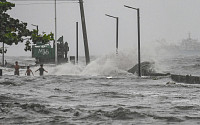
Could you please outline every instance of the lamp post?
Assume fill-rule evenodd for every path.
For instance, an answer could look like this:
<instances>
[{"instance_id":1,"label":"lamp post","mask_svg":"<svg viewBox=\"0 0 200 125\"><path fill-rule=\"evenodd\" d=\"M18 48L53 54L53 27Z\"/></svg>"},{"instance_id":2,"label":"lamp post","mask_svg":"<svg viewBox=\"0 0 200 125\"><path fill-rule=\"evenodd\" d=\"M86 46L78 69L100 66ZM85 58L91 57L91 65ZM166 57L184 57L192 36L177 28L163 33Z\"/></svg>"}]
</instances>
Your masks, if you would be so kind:
<instances>
[{"instance_id":1,"label":"lamp post","mask_svg":"<svg viewBox=\"0 0 200 125\"><path fill-rule=\"evenodd\" d=\"M78 37L79 33L78 35L78 22L76 22L76 62L78 65L78 39L79 41Z\"/></svg>"},{"instance_id":2,"label":"lamp post","mask_svg":"<svg viewBox=\"0 0 200 125\"><path fill-rule=\"evenodd\" d=\"M107 14L104 14L109 17L117 19L116 20L116 54L118 54L118 38L119 34L118 36L119 32L119 17L112 16Z\"/></svg>"},{"instance_id":3,"label":"lamp post","mask_svg":"<svg viewBox=\"0 0 200 125\"><path fill-rule=\"evenodd\" d=\"M56 6L56 0L55 1L55 62L56 66L58 62L57 53L57 19Z\"/></svg>"},{"instance_id":4,"label":"lamp post","mask_svg":"<svg viewBox=\"0 0 200 125\"><path fill-rule=\"evenodd\" d=\"M37 30L37 36L39 34L38 31L39 33L38 25L31 24L32 26L36 26Z\"/></svg>"},{"instance_id":5,"label":"lamp post","mask_svg":"<svg viewBox=\"0 0 200 125\"><path fill-rule=\"evenodd\" d=\"M139 8L135 8L128 6L125 5L123 6L131 9L137 10L137 16L138 30L138 76L141 77L141 69L140 56L140 13Z\"/></svg>"}]
</instances>

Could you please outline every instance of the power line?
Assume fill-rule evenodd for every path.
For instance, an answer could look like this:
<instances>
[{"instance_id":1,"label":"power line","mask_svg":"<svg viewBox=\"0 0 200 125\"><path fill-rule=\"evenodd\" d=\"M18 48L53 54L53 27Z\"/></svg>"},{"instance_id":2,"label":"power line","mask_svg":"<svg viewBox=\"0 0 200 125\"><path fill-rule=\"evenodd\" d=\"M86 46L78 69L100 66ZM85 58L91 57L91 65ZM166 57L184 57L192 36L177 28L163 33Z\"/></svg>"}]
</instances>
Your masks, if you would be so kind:
<instances>
[{"instance_id":1,"label":"power line","mask_svg":"<svg viewBox=\"0 0 200 125\"><path fill-rule=\"evenodd\" d=\"M29 2L35 1L39 2L37 1L44 2L54 2L54 0L12 0L13 1L17 2L18 1L18 2L22 1L26 2L24 1ZM60 1L70 2L74 2L77 1L78 3L78 0L56 0L57 2Z\"/></svg>"},{"instance_id":2,"label":"power line","mask_svg":"<svg viewBox=\"0 0 200 125\"><path fill-rule=\"evenodd\" d=\"M28 5L41 4L54 4L54 0L12 0L12 1L19 2L23 1L23 2L27 1L25 2L35 2L35 1L39 2L40 1L40 3L18 3L20 4L16 3L16 5ZM70 3L78 3L78 0L55 0L59 3L57 4ZM51 2L53 3L48 3ZM61 1L63 2L60 2Z\"/></svg>"},{"instance_id":3,"label":"power line","mask_svg":"<svg viewBox=\"0 0 200 125\"><path fill-rule=\"evenodd\" d=\"M52 1L53 3L54 0L11 0L14 1ZM55 0L57 1L79 1L77 0Z\"/></svg>"},{"instance_id":4,"label":"power line","mask_svg":"<svg viewBox=\"0 0 200 125\"><path fill-rule=\"evenodd\" d=\"M25 3L21 4L15 3L15 5L40 5L44 4L42 5L47 4L45 5L50 4L55 4L53 3ZM75 3L79 3L77 2L60 2L56 4L64 4Z\"/></svg>"},{"instance_id":5,"label":"power line","mask_svg":"<svg viewBox=\"0 0 200 125\"><path fill-rule=\"evenodd\" d=\"M19 2L23 1L26 2L24 1L29 2L34 2L32 1L36 2L35 1L39 2L40 1L40 3L21 3L23 4L19 3L20 4L16 3L16 5L31 5L44 4L54 4L54 0L12 0L12 1ZM70 3L78 3L78 0L57 0L58 3L56 4ZM53 2L51 3L46 3L48 2ZM58 2L61 1L63 2ZM44 3L41 3L42 2Z\"/></svg>"}]
</instances>

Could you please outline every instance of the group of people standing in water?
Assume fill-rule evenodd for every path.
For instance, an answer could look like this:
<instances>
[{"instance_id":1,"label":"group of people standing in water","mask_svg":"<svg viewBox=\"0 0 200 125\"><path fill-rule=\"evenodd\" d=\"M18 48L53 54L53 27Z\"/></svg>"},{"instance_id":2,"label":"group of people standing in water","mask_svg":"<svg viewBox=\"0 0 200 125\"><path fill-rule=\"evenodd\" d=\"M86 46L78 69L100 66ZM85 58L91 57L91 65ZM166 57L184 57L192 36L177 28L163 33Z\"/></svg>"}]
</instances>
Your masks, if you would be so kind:
<instances>
[{"instance_id":1,"label":"group of people standing in water","mask_svg":"<svg viewBox=\"0 0 200 125\"><path fill-rule=\"evenodd\" d=\"M40 76L43 76L44 72L48 72L47 73L49 72L47 71L43 68L43 64L41 64L39 70L38 68L35 72L39 71ZM19 75L19 71L20 67L18 64L18 62L16 61L14 66L15 70L14 75ZM25 75L30 76L32 72L33 77L34 75L31 69L30 70L30 66L27 66L27 71L26 69Z\"/></svg>"}]
</instances>

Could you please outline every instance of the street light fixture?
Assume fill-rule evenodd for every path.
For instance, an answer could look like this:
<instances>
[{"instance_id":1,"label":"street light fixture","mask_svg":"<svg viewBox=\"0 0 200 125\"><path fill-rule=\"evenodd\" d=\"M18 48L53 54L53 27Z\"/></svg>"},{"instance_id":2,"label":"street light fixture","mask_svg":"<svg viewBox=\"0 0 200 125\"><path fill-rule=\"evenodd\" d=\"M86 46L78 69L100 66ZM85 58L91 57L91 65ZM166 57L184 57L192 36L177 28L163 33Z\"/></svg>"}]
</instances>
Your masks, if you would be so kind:
<instances>
[{"instance_id":1,"label":"street light fixture","mask_svg":"<svg viewBox=\"0 0 200 125\"><path fill-rule=\"evenodd\" d=\"M32 26L36 26L37 30L37 34L38 36L39 28L38 30L38 25L31 24Z\"/></svg>"},{"instance_id":2,"label":"street light fixture","mask_svg":"<svg viewBox=\"0 0 200 125\"><path fill-rule=\"evenodd\" d=\"M112 16L107 14L104 14L109 17L117 19L116 20L116 54L118 54L118 38L119 34L118 36L119 32L119 27L118 29L119 25L119 17Z\"/></svg>"},{"instance_id":3,"label":"street light fixture","mask_svg":"<svg viewBox=\"0 0 200 125\"><path fill-rule=\"evenodd\" d=\"M138 76L141 77L141 69L140 56L140 15L139 8L135 8L128 6L125 5L123 6L131 9L137 10L137 16L138 30Z\"/></svg>"}]
</instances>

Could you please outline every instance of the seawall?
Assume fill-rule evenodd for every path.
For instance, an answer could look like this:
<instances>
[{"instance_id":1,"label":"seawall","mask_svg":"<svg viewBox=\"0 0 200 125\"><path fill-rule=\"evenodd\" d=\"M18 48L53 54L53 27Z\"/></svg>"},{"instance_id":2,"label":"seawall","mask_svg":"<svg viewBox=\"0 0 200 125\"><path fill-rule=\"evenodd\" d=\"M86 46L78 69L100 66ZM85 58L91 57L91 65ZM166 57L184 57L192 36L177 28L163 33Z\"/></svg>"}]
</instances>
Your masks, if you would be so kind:
<instances>
[{"instance_id":1,"label":"seawall","mask_svg":"<svg viewBox=\"0 0 200 125\"><path fill-rule=\"evenodd\" d=\"M200 77L198 76L185 75L181 75L171 74L171 79L176 82L178 82L190 84L200 84Z\"/></svg>"}]
</instances>

